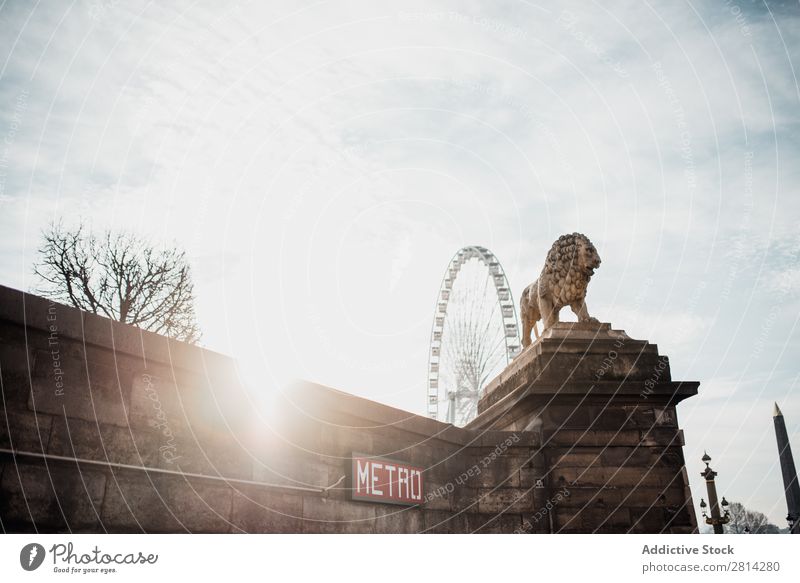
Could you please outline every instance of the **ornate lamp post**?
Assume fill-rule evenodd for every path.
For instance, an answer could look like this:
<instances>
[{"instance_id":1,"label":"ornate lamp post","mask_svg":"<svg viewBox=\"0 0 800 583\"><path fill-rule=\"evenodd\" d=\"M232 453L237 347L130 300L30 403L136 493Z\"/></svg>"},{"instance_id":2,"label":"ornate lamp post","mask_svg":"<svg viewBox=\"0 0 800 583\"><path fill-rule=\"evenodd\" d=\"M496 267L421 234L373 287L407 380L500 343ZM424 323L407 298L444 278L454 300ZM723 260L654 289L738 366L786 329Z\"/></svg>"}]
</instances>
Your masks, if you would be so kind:
<instances>
[{"instance_id":1,"label":"ornate lamp post","mask_svg":"<svg viewBox=\"0 0 800 583\"><path fill-rule=\"evenodd\" d=\"M709 465L711 458L705 451L702 460L706 464L706 468L701 474L706 480L711 516L708 516L706 512L707 505L701 497L700 506L702 510L702 514L707 524L712 525L715 534L723 534L723 525L728 523L730 519L728 508L728 503L723 496L721 503L718 503L717 493L715 483L716 472L711 469ZM720 504L724 512L724 516L720 512Z\"/></svg>"}]
</instances>

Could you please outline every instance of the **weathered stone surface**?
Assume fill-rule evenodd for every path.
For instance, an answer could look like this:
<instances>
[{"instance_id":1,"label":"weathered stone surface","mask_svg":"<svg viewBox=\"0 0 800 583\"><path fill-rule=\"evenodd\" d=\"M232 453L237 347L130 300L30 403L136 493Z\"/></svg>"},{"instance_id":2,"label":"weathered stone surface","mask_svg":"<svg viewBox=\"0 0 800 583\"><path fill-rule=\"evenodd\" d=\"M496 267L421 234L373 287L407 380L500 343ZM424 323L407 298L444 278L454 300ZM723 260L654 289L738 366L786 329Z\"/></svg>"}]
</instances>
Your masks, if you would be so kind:
<instances>
[{"instance_id":1,"label":"weathered stone surface","mask_svg":"<svg viewBox=\"0 0 800 583\"><path fill-rule=\"evenodd\" d=\"M375 451L373 432L363 429L355 429L348 431L342 431L336 427L326 425L321 428L322 440L324 446L320 444L315 451L320 451L324 450L327 454L343 457L349 457L353 452L370 451Z\"/></svg>"},{"instance_id":2,"label":"weathered stone surface","mask_svg":"<svg viewBox=\"0 0 800 583\"><path fill-rule=\"evenodd\" d=\"M677 415L674 407L664 407L662 408L658 407L653 410L655 425L673 427L677 428Z\"/></svg>"},{"instance_id":3,"label":"weathered stone surface","mask_svg":"<svg viewBox=\"0 0 800 583\"><path fill-rule=\"evenodd\" d=\"M169 470L177 470L206 475L249 480L253 478L253 468L251 456L234 440L227 436L212 438L202 434L189 435L181 434L173 439L158 434L152 437L158 445L157 467Z\"/></svg>"},{"instance_id":4,"label":"weathered stone surface","mask_svg":"<svg viewBox=\"0 0 800 583\"><path fill-rule=\"evenodd\" d=\"M28 373L14 372L4 369L0 371L0 378L2 379L3 397L5 407L9 410L28 410L28 403L31 392L31 385L30 378Z\"/></svg>"},{"instance_id":5,"label":"weathered stone surface","mask_svg":"<svg viewBox=\"0 0 800 583\"><path fill-rule=\"evenodd\" d=\"M420 509L411 507L385 506L376 505L376 518L374 526L374 532L381 534L391 534L418 533L424 531L424 512Z\"/></svg>"},{"instance_id":6,"label":"weathered stone surface","mask_svg":"<svg viewBox=\"0 0 800 583\"><path fill-rule=\"evenodd\" d=\"M528 463L528 459L505 454L492 459L485 457L478 462L459 477L466 477L465 481L478 486L489 487L519 488L520 484L520 469ZM470 476L469 471L474 469L475 477Z\"/></svg>"},{"instance_id":7,"label":"weathered stone surface","mask_svg":"<svg viewBox=\"0 0 800 583\"><path fill-rule=\"evenodd\" d=\"M102 515L103 523L113 532L185 532L194 533L229 532L233 491L228 487L197 480L189 480L178 477L151 474L147 476L138 473L130 475L121 471L115 479L108 481Z\"/></svg>"},{"instance_id":8,"label":"weathered stone surface","mask_svg":"<svg viewBox=\"0 0 800 583\"><path fill-rule=\"evenodd\" d=\"M601 466L603 460L602 456L605 451L600 448L591 448L591 450L573 448L566 450L562 448L558 448L549 454L550 460L550 466L553 468L565 468L569 467L576 468L588 468L592 466Z\"/></svg>"},{"instance_id":9,"label":"weathered stone surface","mask_svg":"<svg viewBox=\"0 0 800 583\"><path fill-rule=\"evenodd\" d=\"M675 484L663 488L642 486L631 489L623 489L625 492L625 503L632 507L649 507L654 506L679 507L686 502L686 497L680 481L676 479Z\"/></svg>"},{"instance_id":10,"label":"weathered stone surface","mask_svg":"<svg viewBox=\"0 0 800 583\"><path fill-rule=\"evenodd\" d=\"M191 414L192 395L179 395L175 382L169 377L150 374L146 371L139 370L132 374L132 385L130 401L129 417L132 424L145 426L156 432L167 430L172 433L179 433L187 430L189 425L188 420Z\"/></svg>"},{"instance_id":11,"label":"weathered stone surface","mask_svg":"<svg viewBox=\"0 0 800 583\"><path fill-rule=\"evenodd\" d=\"M463 533L469 533L468 525L465 513L454 513L443 511L426 511L424 514L424 532L434 534Z\"/></svg>"},{"instance_id":12,"label":"weathered stone surface","mask_svg":"<svg viewBox=\"0 0 800 583\"><path fill-rule=\"evenodd\" d=\"M56 393L47 301L0 287L0 365L8 423L0 431L0 443L41 450L40 436L48 455L93 459L102 465L71 466L29 456L21 479L7 456L0 465L0 516L17 530L65 530L133 532L516 532L529 520L531 532L690 532L695 528L674 403L695 393L697 384L671 381L668 362L650 342L634 340L604 324L555 326L504 370L482 404L483 413L467 428L458 428L318 385L306 384L285 393L286 406L267 423L255 415L230 359L65 307L57 307L59 364L64 394ZM353 451L396 459L423 468L427 501L417 508L351 501L345 477ZM161 469L219 476L223 481L189 477ZM291 490L287 485L316 489L332 486L325 493ZM113 464L153 467L148 471L116 468ZM28 514L22 486L37 509ZM67 499L62 515L56 501Z\"/></svg>"},{"instance_id":13,"label":"weathered stone surface","mask_svg":"<svg viewBox=\"0 0 800 583\"><path fill-rule=\"evenodd\" d=\"M632 532L669 533L672 526L672 522L676 517L677 511L670 512L668 509L662 506L645 506L647 507L631 508L632 523L631 528Z\"/></svg>"},{"instance_id":14,"label":"weathered stone surface","mask_svg":"<svg viewBox=\"0 0 800 583\"><path fill-rule=\"evenodd\" d=\"M610 325L555 324L490 384L479 406L480 414L469 426L476 429L529 429L542 434L543 469L520 471L520 484L528 485L541 478L545 490L534 489L535 505L552 504L545 494L557 488L569 489L573 496L555 505L560 530L572 532L622 532L631 529L632 512L643 503L656 509L637 523L636 530L643 532L692 527L691 511L684 517L681 509L691 505L682 451L683 435L677 426L675 403L696 393L698 383L672 382L668 358L659 355L655 345L629 338L624 332L611 330ZM678 514L684 522L675 527Z\"/></svg>"},{"instance_id":15,"label":"weathered stone surface","mask_svg":"<svg viewBox=\"0 0 800 583\"><path fill-rule=\"evenodd\" d=\"M306 455L298 455L290 457L278 457L257 462L253 466L253 479L260 482L309 488L324 488L337 482L344 474L344 468L338 470L314 457ZM332 480L332 472L336 477ZM344 487L343 481L340 486Z\"/></svg>"},{"instance_id":16,"label":"weathered stone surface","mask_svg":"<svg viewBox=\"0 0 800 583\"><path fill-rule=\"evenodd\" d=\"M473 484L472 486L466 485L457 486L450 496L450 510L454 512L473 513L480 511L479 503L480 497L479 492L482 491Z\"/></svg>"},{"instance_id":17,"label":"weathered stone surface","mask_svg":"<svg viewBox=\"0 0 800 583\"><path fill-rule=\"evenodd\" d=\"M537 512L532 514L528 513L521 515L521 526L512 532L519 534L547 534L555 531L555 529L551 529L550 524L553 516L548 512Z\"/></svg>"},{"instance_id":18,"label":"weathered stone surface","mask_svg":"<svg viewBox=\"0 0 800 583\"><path fill-rule=\"evenodd\" d=\"M544 469L544 465L540 466L527 466L520 468L520 487L527 489L542 484L546 470Z\"/></svg>"},{"instance_id":19,"label":"weathered stone surface","mask_svg":"<svg viewBox=\"0 0 800 583\"><path fill-rule=\"evenodd\" d=\"M566 532L574 531L585 532L625 532L631 528L630 509L598 504L592 504L579 508L558 507L555 511L557 529Z\"/></svg>"},{"instance_id":20,"label":"weathered stone surface","mask_svg":"<svg viewBox=\"0 0 800 583\"><path fill-rule=\"evenodd\" d=\"M522 527L523 522L521 514L506 514L498 515L476 514L469 514L466 516L468 532L478 534L490 534L513 533Z\"/></svg>"},{"instance_id":21,"label":"weathered stone surface","mask_svg":"<svg viewBox=\"0 0 800 583\"><path fill-rule=\"evenodd\" d=\"M0 448L6 448L36 453L43 453L47 451L53 417L49 415L38 414L24 410L10 410L0 409Z\"/></svg>"},{"instance_id":22,"label":"weathered stone surface","mask_svg":"<svg viewBox=\"0 0 800 583\"><path fill-rule=\"evenodd\" d=\"M685 444L682 430L669 427L654 426L653 428L642 432L641 444L648 446L662 446L666 447L675 446L681 447Z\"/></svg>"},{"instance_id":23,"label":"weathered stone surface","mask_svg":"<svg viewBox=\"0 0 800 583\"><path fill-rule=\"evenodd\" d=\"M102 526L99 519L106 479L104 474L95 470L53 464L49 467L22 463L16 464L6 457L0 486L4 495L0 497L0 518L9 530L16 531L21 525L28 524L44 532L85 531L102 532Z\"/></svg>"},{"instance_id":24,"label":"weathered stone surface","mask_svg":"<svg viewBox=\"0 0 800 583\"><path fill-rule=\"evenodd\" d=\"M545 436L545 445L562 447L565 446L575 446L584 447L588 446L601 447L605 447L610 445L619 446L639 446L642 442L640 431L627 430L623 431L585 430L576 430L561 430Z\"/></svg>"},{"instance_id":25,"label":"weathered stone surface","mask_svg":"<svg viewBox=\"0 0 800 583\"><path fill-rule=\"evenodd\" d=\"M25 329L22 325L11 325L0 326L0 366L4 372L13 372L27 374L32 367L33 361L33 352L30 348L31 339L26 338Z\"/></svg>"},{"instance_id":26,"label":"weathered stone surface","mask_svg":"<svg viewBox=\"0 0 800 583\"><path fill-rule=\"evenodd\" d=\"M53 420L53 425L48 454L139 466L156 467L159 455L158 444L152 436L135 431L131 428L75 418L68 418L56 416Z\"/></svg>"},{"instance_id":27,"label":"weathered stone surface","mask_svg":"<svg viewBox=\"0 0 800 583\"><path fill-rule=\"evenodd\" d=\"M480 513L496 514L507 513L518 513L530 511L533 507L533 495L531 491L517 488L497 488L495 489L481 489L479 492L478 508Z\"/></svg>"},{"instance_id":28,"label":"weathered stone surface","mask_svg":"<svg viewBox=\"0 0 800 583\"><path fill-rule=\"evenodd\" d=\"M587 505L596 504L615 506L621 504L628 494L629 490L622 488L608 486L598 487L582 487L573 485L565 487L570 495L562 497L561 502L564 506L581 508Z\"/></svg>"},{"instance_id":29,"label":"weathered stone surface","mask_svg":"<svg viewBox=\"0 0 800 583\"><path fill-rule=\"evenodd\" d=\"M248 533L291 533L303 532L303 498L301 493L291 493L253 487L243 487L233 493L232 530Z\"/></svg>"},{"instance_id":30,"label":"weathered stone surface","mask_svg":"<svg viewBox=\"0 0 800 583\"><path fill-rule=\"evenodd\" d=\"M658 456L658 449L647 447L614 447L612 448L604 448L600 455L601 460L603 465L620 467L624 466L649 467Z\"/></svg>"},{"instance_id":31,"label":"weathered stone surface","mask_svg":"<svg viewBox=\"0 0 800 583\"><path fill-rule=\"evenodd\" d=\"M456 486L454 482L443 483L427 481L425 488L425 501L423 506L427 510L451 510L451 501L457 496L456 491Z\"/></svg>"},{"instance_id":32,"label":"weathered stone surface","mask_svg":"<svg viewBox=\"0 0 800 583\"><path fill-rule=\"evenodd\" d=\"M89 421L96 421L126 426L127 420L125 413L129 401L130 379L127 375L116 370L113 364L113 355L108 357L109 364L93 361L87 363L81 350L67 345L66 341L62 339L59 345L59 352L56 360L53 354L41 350L37 351L35 368L32 380L32 391L28 404L29 408L38 412L69 416Z\"/></svg>"},{"instance_id":33,"label":"weathered stone surface","mask_svg":"<svg viewBox=\"0 0 800 583\"><path fill-rule=\"evenodd\" d=\"M375 531L376 510L373 504L335 500L313 495L306 495L303 499L303 532L310 533L370 533Z\"/></svg>"}]
</instances>

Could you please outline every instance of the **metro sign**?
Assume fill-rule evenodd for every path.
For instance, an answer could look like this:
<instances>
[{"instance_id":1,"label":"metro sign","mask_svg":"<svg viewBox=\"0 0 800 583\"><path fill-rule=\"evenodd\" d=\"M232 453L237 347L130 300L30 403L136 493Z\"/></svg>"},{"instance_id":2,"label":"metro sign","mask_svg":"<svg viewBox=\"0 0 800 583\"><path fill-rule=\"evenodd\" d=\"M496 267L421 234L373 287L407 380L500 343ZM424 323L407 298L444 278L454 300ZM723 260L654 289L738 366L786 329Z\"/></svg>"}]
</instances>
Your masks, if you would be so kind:
<instances>
[{"instance_id":1,"label":"metro sign","mask_svg":"<svg viewBox=\"0 0 800 583\"><path fill-rule=\"evenodd\" d=\"M422 468L411 466L403 462L386 458L378 458L368 455L353 452L352 456L351 475L351 496L352 500L408 505L420 504L423 499L423 487Z\"/></svg>"}]
</instances>

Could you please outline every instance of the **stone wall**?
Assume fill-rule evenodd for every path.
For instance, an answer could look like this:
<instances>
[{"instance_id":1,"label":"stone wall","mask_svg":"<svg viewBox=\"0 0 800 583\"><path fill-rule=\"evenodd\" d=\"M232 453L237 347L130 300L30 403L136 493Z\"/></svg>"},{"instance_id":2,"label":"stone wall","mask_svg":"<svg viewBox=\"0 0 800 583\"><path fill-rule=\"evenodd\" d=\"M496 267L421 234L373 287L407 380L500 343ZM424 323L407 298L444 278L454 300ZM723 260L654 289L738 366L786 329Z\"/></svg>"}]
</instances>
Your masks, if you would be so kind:
<instances>
[{"instance_id":1,"label":"stone wall","mask_svg":"<svg viewBox=\"0 0 800 583\"><path fill-rule=\"evenodd\" d=\"M572 494L556 508L555 522L561 532L609 531L614 532L695 532L697 527L683 456L684 437L678 426L676 404L697 393L698 382L673 382L668 358L659 354L656 345L633 339L606 324L559 323L550 329L489 385L479 405L480 415L469 427L530 431L538 435L544 454L544 473L553 485L566 487Z\"/></svg>"},{"instance_id":2,"label":"stone wall","mask_svg":"<svg viewBox=\"0 0 800 583\"><path fill-rule=\"evenodd\" d=\"M666 516L664 508L687 507L688 491L666 482L682 471L681 441L662 449L667 434L677 435L674 406L638 410L622 423L611 450L607 448L609 424L621 414L580 406L577 414L584 420L609 417L602 430L582 431L582 426L558 421L576 405L565 402L545 408L523 399L519 410L500 398L468 428L455 427L312 383L300 383L281 393L272 407L263 407L257 391L243 388L233 359L0 286L0 521L5 532L456 532L684 532L693 530L693 518ZM351 501L346 478L352 451L401 460L424 469L425 503L411 507ZM652 498L647 515L639 513Z\"/></svg>"}]
</instances>

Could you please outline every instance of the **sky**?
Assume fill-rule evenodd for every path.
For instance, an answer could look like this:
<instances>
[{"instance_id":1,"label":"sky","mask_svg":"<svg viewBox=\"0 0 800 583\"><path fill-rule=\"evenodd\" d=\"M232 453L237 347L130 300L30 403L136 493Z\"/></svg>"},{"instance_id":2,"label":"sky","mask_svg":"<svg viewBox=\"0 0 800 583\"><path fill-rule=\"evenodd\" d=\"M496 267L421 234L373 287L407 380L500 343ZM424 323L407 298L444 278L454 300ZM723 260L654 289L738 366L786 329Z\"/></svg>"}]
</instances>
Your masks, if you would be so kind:
<instances>
[{"instance_id":1,"label":"sky","mask_svg":"<svg viewBox=\"0 0 800 583\"><path fill-rule=\"evenodd\" d=\"M701 381L698 395L677 407L694 498L705 497L700 456L711 454L721 496L764 512L782 528L786 514L771 417L774 400L781 405L795 449L800 456L799 316L800 98L796 67L800 50L800 10L797 3L732 0L696 2L349 2L127 2L90 0L81 2L2 2L0 12L0 284L29 291L37 285L32 269L43 228L53 220L128 232L187 249L196 283L198 317L206 347L234 356L254 393L271 393L295 378L308 379L418 413L424 413L430 328L442 274L454 252L467 245L485 245L501 260L515 297L537 277L549 245L561 234L579 231L590 237L604 261L589 286L587 301L591 314L636 338L648 339L670 358L673 379Z\"/></svg>"}]
</instances>

